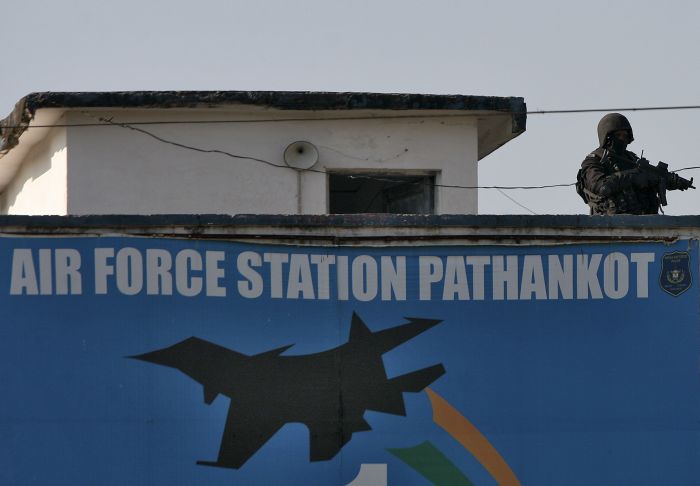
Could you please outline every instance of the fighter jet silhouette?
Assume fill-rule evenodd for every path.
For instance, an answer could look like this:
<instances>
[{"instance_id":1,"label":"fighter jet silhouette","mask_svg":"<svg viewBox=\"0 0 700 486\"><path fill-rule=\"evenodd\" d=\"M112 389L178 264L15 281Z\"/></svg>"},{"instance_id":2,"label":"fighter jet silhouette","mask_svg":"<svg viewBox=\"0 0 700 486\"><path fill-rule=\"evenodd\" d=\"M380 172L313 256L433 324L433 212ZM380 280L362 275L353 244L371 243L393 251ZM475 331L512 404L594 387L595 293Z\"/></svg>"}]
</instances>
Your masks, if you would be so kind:
<instances>
[{"instance_id":1,"label":"fighter jet silhouette","mask_svg":"<svg viewBox=\"0 0 700 486\"><path fill-rule=\"evenodd\" d=\"M372 430L362 416L368 409L402 416L406 415L402 392L420 392L445 372L444 367L439 364L393 378L387 377L382 358L383 354L438 324L442 320L407 318L408 323L373 333L354 312L348 342L338 347L315 354L292 356L281 356L291 345L249 356L196 337L191 337L170 347L131 357L137 359L177 369L203 385L204 401L210 405L220 393L231 399L217 461L198 461L196 464L238 469L286 423L304 423L310 431L310 461L331 460L351 438L354 432Z\"/></svg>"}]
</instances>

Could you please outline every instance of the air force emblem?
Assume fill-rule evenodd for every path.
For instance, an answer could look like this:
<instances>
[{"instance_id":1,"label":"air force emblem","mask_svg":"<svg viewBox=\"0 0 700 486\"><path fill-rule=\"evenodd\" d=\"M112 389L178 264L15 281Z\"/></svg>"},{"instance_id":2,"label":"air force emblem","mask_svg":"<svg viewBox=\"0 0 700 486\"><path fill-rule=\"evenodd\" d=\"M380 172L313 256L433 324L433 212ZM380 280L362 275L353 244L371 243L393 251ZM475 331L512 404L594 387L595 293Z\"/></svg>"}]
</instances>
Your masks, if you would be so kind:
<instances>
[{"instance_id":1,"label":"air force emblem","mask_svg":"<svg viewBox=\"0 0 700 486\"><path fill-rule=\"evenodd\" d=\"M691 286L692 280L690 265L690 256L688 252L671 252L663 255L662 264L659 282L662 289L673 296L677 296L686 291Z\"/></svg>"}]
</instances>

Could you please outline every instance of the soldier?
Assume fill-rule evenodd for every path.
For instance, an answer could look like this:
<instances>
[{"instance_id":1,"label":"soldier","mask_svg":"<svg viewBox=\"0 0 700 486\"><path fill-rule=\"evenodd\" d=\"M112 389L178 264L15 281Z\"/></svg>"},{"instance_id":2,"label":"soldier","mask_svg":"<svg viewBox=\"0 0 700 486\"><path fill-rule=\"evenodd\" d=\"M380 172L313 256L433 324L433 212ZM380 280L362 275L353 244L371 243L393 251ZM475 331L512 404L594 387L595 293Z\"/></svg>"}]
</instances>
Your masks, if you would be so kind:
<instances>
[{"instance_id":1,"label":"soldier","mask_svg":"<svg viewBox=\"0 0 700 486\"><path fill-rule=\"evenodd\" d=\"M639 158L633 153L626 150L628 144L634 140L632 128L626 117L618 113L613 113L603 116L598 125L599 147L586 157L578 174L577 183L577 191L590 207L591 214L605 215L622 214L658 214L661 202L659 195L659 177L652 172L643 170L638 165ZM674 173L669 173L663 182L668 190L685 190L692 186L692 182L681 178Z\"/></svg>"}]
</instances>

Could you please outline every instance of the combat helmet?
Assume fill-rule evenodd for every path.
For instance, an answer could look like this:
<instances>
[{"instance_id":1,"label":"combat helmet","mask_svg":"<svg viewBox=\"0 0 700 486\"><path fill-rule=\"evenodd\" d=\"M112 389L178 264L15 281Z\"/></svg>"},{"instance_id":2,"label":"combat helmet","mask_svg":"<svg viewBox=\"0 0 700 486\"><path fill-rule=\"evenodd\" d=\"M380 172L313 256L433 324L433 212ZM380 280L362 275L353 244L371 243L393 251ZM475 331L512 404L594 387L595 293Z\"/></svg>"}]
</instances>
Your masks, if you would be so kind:
<instances>
[{"instance_id":1,"label":"combat helmet","mask_svg":"<svg viewBox=\"0 0 700 486\"><path fill-rule=\"evenodd\" d=\"M629 130L632 140L634 140L632 128L628 120L624 115L617 113L610 113L602 117L598 125L597 130L599 141L599 146L603 147L607 138L610 133L620 130Z\"/></svg>"}]
</instances>

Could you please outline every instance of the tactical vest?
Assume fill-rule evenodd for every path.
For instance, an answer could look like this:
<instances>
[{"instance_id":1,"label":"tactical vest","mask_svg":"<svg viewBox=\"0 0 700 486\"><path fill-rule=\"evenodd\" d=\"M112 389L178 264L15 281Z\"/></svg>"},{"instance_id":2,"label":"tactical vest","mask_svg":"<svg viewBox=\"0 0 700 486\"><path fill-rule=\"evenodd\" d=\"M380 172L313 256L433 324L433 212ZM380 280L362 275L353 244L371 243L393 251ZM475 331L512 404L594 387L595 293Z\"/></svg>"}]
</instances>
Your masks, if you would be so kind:
<instances>
[{"instance_id":1,"label":"tactical vest","mask_svg":"<svg viewBox=\"0 0 700 486\"><path fill-rule=\"evenodd\" d=\"M583 169L578 171L576 187L578 193L590 207L590 215L638 214L657 214L659 207L658 197L654 189L641 189L631 186L624 187L618 192L608 197L595 194L585 187ZM603 156L598 149L586 158L596 158L600 160L600 164L606 176L610 176L616 172L632 169L637 166L631 160L608 153Z\"/></svg>"}]
</instances>

